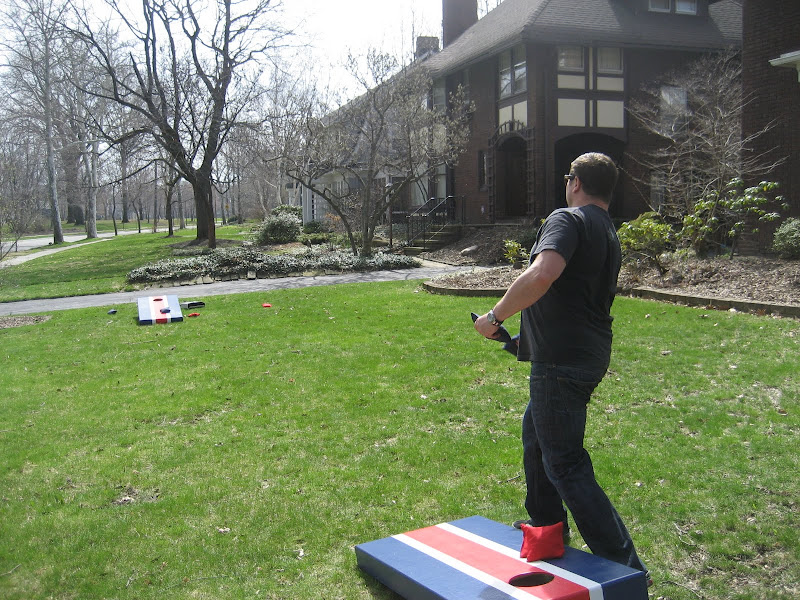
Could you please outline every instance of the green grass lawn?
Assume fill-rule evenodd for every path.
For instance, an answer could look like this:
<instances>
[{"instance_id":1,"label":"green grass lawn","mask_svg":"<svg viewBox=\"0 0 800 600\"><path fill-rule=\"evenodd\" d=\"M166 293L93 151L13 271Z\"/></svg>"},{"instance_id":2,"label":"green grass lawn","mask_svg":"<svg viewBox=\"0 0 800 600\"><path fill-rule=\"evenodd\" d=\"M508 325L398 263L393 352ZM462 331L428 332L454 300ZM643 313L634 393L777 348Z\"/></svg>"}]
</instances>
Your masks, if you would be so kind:
<instances>
[{"instance_id":1,"label":"green grass lawn","mask_svg":"<svg viewBox=\"0 0 800 600\"><path fill-rule=\"evenodd\" d=\"M117 236L98 243L76 242L67 250L17 265L0 269L0 302L105 293L134 289L126 280L127 273L132 269L172 256L172 245L196 239L196 230L175 230L175 237L167 237L164 232ZM247 239L241 226L217 227L217 239Z\"/></svg>"},{"instance_id":2,"label":"green grass lawn","mask_svg":"<svg viewBox=\"0 0 800 600\"><path fill-rule=\"evenodd\" d=\"M472 330L469 312L486 310L493 300L429 295L412 282L334 286L210 298L200 317L169 325L137 326L135 306L59 311L43 324L0 330L0 597L7 599L306 598L387 599L395 597L356 568L353 545L401 532L477 514L505 523L524 516L519 432L527 395L527 367ZM793 599L800 595L798 444L798 389L800 322L686 308L619 297L615 304L615 347L610 370L591 405L587 443L600 481L624 518L656 581L651 597L674 600ZM571 545L583 545L576 532Z\"/></svg>"}]
</instances>

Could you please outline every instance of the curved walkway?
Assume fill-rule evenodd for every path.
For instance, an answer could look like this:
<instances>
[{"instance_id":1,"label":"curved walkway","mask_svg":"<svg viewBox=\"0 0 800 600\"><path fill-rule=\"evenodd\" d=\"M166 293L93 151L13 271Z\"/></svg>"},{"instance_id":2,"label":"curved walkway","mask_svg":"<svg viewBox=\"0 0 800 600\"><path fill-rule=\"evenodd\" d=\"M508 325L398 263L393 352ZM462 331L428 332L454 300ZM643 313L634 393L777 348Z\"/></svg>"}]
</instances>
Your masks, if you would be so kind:
<instances>
[{"instance_id":1,"label":"curved walkway","mask_svg":"<svg viewBox=\"0 0 800 600\"><path fill-rule=\"evenodd\" d=\"M151 288L135 291L49 299L30 300L0 303L0 316L8 316L80 308L103 307L136 302L137 297L173 294L179 296L182 301L191 300L199 300L208 296L319 286L348 283L429 279L465 268L427 261L423 261L423 267L399 270L391 270L302 277L289 277L270 279L240 280L158 288Z\"/></svg>"},{"instance_id":2,"label":"curved walkway","mask_svg":"<svg viewBox=\"0 0 800 600\"><path fill-rule=\"evenodd\" d=\"M23 254L9 258L7 258L0 262L0 268L21 264L40 257L49 255L72 249L80 246L60 246L62 247L50 248L45 250L41 250L28 254ZM107 241L109 238L104 238L86 242L86 243L79 245L82 246ZM86 239L82 237L81 239Z\"/></svg>"}]
</instances>

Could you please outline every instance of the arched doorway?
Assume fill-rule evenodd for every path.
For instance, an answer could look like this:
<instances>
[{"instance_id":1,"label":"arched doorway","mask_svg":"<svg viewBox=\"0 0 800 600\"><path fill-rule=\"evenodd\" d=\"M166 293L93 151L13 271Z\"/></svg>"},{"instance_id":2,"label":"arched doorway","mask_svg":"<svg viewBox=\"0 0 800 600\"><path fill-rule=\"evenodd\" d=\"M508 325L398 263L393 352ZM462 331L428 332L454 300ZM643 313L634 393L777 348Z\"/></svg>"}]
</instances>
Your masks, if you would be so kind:
<instances>
[{"instance_id":1,"label":"arched doorway","mask_svg":"<svg viewBox=\"0 0 800 600\"><path fill-rule=\"evenodd\" d=\"M528 183L527 146L525 140L517 135L510 135L498 141L496 149L495 178L495 216L499 219L507 219L526 216L528 209Z\"/></svg>"},{"instance_id":2,"label":"arched doorway","mask_svg":"<svg viewBox=\"0 0 800 600\"><path fill-rule=\"evenodd\" d=\"M554 189L555 208L566 206L565 188L563 175L569 173L570 165L574 159L584 153L591 152L601 152L611 157L617 165L621 166L624 153L625 145L622 141L612 137L595 133L583 133L566 137L556 142L555 147L555 158ZM616 188L609 212L613 215L621 206L622 186L618 184Z\"/></svg>"}]
</instances>

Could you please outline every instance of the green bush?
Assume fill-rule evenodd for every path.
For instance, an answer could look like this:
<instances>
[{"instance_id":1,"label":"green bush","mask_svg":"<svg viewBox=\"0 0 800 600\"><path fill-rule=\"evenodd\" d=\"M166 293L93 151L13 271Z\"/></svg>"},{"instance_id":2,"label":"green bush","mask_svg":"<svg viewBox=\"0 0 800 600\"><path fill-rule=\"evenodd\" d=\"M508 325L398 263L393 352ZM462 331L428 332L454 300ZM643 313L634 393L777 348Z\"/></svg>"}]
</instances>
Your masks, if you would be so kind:
<instances>
[{"instance_id":1,"label":"green bush","mask_svg":"<svg viewBox=\"0 0 800 600\"><path fill-rule=\"evenodd\" d=\"M693 210L684 216L682 229L678 232L678 238L681 244L691 247L699 256L706 256L730 245L730 252L732 256L739 239L743 233L758 233L758 223L774 222L780 218L780 214L771 209L775 206L780 206L784 211L789 209L783 197L776 194L780 184L775 182L763 181L754 186L746 187L742 178L734 178L726 184L723 190L711 189L700 197L694 204Z\"/></svg>"},{"instance_id":2,"label":"green bush","mask_svg":"<svg viewBox=\"0 0 800 600\"><path fill-rule=\"evenodd\" d=\"M314 221L310 221L303 226L303 233L308 234L315 234L328 233L329 229L323 221L315 220Z\"/></svg>"},{"instance_id":3,"label":"green bush","mask_svg":"<svg viewBox=\"0 0 800 600\"><path fill-rule=\"evenodd\" d=\"M520 242L510 239L506 239L504 242L504 258L512 265L517 263L527 261L529 252L524 248Z\"/></svg>"},{"instance_id":4,"label":"green bush","mask_svg":"<svg viewBox=\"0 0 800 600\"><path fill-rule=\"evenodd\" d=\"M270 244L280 244L293 242L297 240L301 232L302 225L301 219L291 212L284 210L272 215L263 221L260 227L256 229L254 239L255 243L262 246Z\"/></svg>"},{"instance_id":5,"label":"green bush","mask_svg":"<svg viewBox=\"0 0 800 600\"><path fill-rule=\"evenodd\" d=\"M796 259L800 258L800 219L794 218L788 218L775 232L773 238L773 250L785 258Z\"/></svg>"},{"instance_id":6,"label":"green bush","mask_svg":"<svg viewBox=\"0 0 800 600\"><path fill-rule=\"evenodd\" d=\"M302 210L302 206L290 205L286 204L282 204L277 206L271 210L271 215L275 216L287 214L294 216L301 221L303 217Z\"/></svg>"},{"instance_id":7,"label":"green bush","mask_svg":"<svg viewBox=\"0 0 800 600\"><path fill-rule=\"evenodd\" d=\"M335 234L323 232L305 232L299 236L298 241L307 246L321 245L323 244L330 243L335 239Z\"/></svg>"},{"instance_id":8,"label":"green bush","mask_svg":"<svg viewBox=\"0 0 800 600\"><path fill-rule=\"evenodd\" d=\"M660 261L660 256L671 246L673 238L672 228L661 220L660 216L654 212L648 212L642 214L634 220L622 224L617 232L619 238L624 260L633 261L643 260L655 266L664 273L665 267Z\"/></svg>"}]
</instances>

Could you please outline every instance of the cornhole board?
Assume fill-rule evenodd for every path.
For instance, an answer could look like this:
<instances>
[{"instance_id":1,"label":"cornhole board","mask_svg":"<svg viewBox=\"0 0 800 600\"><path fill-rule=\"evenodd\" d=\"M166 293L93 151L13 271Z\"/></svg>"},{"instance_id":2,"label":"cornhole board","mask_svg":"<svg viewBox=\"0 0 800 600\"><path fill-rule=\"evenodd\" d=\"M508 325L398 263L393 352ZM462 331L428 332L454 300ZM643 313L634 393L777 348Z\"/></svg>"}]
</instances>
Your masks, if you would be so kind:
<instances>
[{"instance_id":1,"label":"cornhole board","mask_svg":"<svg viewBox=\"0 0 800 600\"><path fill-rule=\"evenodd\" d=\"M180 304L176 295L165 295L161 296L141 297L137 299L139 324L150 324L174 322L178 322L183 320Z\"/></svg>"},{"instance_id":2,"label":"cornhole board","mask_svg":"<svg viewBox=\"0 0 800 600\"><path fill-rule=\"evenodd\" d=\"M521 531L479 516L462 519L416 530L355 546L357 561L360 568L403 597L410 600L648 600L646 575L642 572L567 546L563 558L529 563L519 557L523 535ZM537 573L540 585L518 587L508 583L512 578L524 573Z\"/></svg>"}]
</instances>

